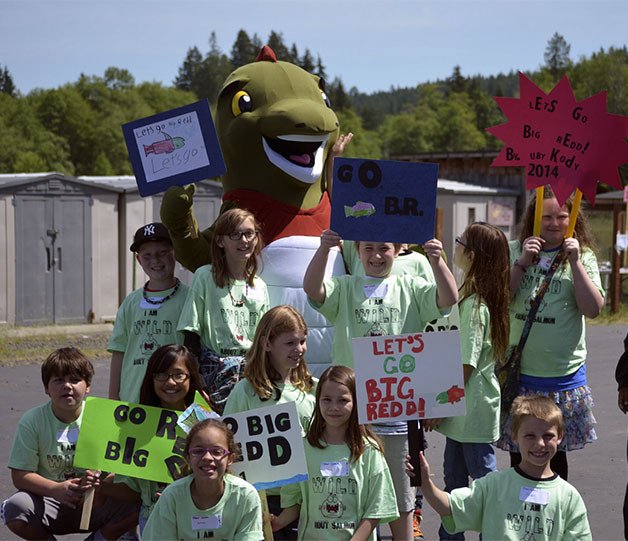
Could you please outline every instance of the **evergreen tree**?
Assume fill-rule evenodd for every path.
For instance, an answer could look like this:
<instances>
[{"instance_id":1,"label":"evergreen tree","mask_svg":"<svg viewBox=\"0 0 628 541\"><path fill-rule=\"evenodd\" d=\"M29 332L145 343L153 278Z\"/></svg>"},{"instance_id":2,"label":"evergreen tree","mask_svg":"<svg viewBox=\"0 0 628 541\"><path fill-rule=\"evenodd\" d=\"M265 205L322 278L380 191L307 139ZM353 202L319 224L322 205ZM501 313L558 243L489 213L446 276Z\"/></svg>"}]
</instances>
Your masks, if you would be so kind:
<instances>
[{"instance_id":1,"label":"evergreen tree","mask_svg":"<svg viewBox=\"0 0 628 541\"><path fill-rule=\"evenodd\" d=\"M291 52L284 43L282 34L271 30L268 40L267 44L275 53L277 60L281 60L285 61L291 58ZM296 59L292 60L296 62Z\"/></svg>"},{"instance_id":2,"label":"evergreen tree","mask_svg":"<svg viewBox=\"0 0 628 541\"><path fill-rule=\"evenodd\" d=\"M299 55L297 47L295 43L293 43L290 49L290 54L289 61L287 58L286 60L293 63L298 63Z\"/></svg>"},{"instance_id":3,"label":"evergreen tree","mask_svg":"<svg viewBox=\"0 0 628 541\"><path fill-rule=\"evenodd\" d=\"M310 73L314 73L315 67L314 59L309 49L307 47L303 55L299 61L299 65L306 71Z\"/></svg>"},{"instance_id":4,"label":"evergreen tree","mask_svg":"<svg viewBox=\"0 0 628 541\"><path fill-rule=\"evenodd\" d=\"M446 84L448 88L451 92L465 92L467 89L467 83L466 79L462 75L460 66L456 65L453 70L452 75L447 79Z\"/></svg>"},{"instance_id":5,"label":"evergreen tree","mask_svg":"<svg viewBox=\"0 0 628 541\"><path fill-rule=\"evenodd\" d=\"M317 57L316 66L314 72L317 75L321 78L325 80L327 79L327 76L325 67L323 64L320 54L318 54Z\"/></svg>"},{"instance_id":6,"label":"evergreen tree","mask_svg":"<svg viewBox=\"0 0 628 541\"><path fill-rule=\"evenodd\" d=\"M349 96L346 92L343 84L340 78L336 77L332 82L325 90L330 100L332 108L338 111L351 108L351 102Z\"/></svg>"},{"instance_id":7,"label":"evergreen tree","mask_svg":"<svg viewBox=\"0 0 628 541\"><path fill-rule=\"evenodd\" d=\"M258 52L251 39L245 30L241 29L238 34L232 47L230 60L234 69L249 63L254 60Z\"/></svg>"},{"instance_id":8,"label":"evergreen tree","mask_svg":"<svg viewBox=\"0 0 628 541\"><path fill-rule=\"evenodd\" d=\"M16 88L14 84L13 79L7 67L5 65L4 69L0 69L0 93L4 93L10 96L15 97L16 93Z\"/></svg>"},{"instance_id":9,"label":"evergreen tree","mask_svg":"<svg viewBox=\"0 0 628 541\"><path fill-rule=\"evenodd\" d=\"M175 87L184 90L192 90L193 82L196 75L202 64L203 58L198 48L195 46L188 50L182 66L178 69L178 74L174 82ZM212 35L215 39L215 33L212 32Z\"/></svg>"},{"instance_id":10,"label":"evergreen tree","mask_svg":"<svg viewBox=\"0 0 628 541\"><path fill-rule=\"evenodd\" d=\"M571 64L571 61L569 57L570 50L570 46L566 41L563 36L555 32L551 39L548 42L544 55L545 65L556 82L562 76Z\"/></svg>"}]
</instances>

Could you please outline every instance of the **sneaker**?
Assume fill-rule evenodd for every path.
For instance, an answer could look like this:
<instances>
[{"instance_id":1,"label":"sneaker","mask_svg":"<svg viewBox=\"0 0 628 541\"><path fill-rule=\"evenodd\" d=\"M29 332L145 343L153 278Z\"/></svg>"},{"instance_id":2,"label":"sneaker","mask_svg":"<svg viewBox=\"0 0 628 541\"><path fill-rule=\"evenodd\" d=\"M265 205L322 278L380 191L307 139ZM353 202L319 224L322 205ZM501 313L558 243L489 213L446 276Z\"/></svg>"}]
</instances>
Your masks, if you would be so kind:
<instances>
[{"instance_id":1,"label":"sneaker","mask_svg":"<svg viewBox=\"0 0 628 541\"><path fill-rule=\"evenodd\" d=\"M419 512L413 514L413 537L414 541L424 539L424 537L421 528L422 516L419 509Z\"/></svg>"}]
</instances>

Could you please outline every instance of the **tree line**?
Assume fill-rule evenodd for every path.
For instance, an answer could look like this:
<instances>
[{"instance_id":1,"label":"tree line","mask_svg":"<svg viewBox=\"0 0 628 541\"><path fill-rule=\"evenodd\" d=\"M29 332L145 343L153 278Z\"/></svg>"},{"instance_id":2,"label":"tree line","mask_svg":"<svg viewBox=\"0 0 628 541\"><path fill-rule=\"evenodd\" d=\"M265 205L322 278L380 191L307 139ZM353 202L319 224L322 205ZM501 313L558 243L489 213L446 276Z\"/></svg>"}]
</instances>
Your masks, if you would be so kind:
<instances>
[{"instance_id":1,"label":"tree line","mask_svg":"<svg viewBox=\"0 0 628 541\"><path fill-rule=\"evenodd\" d=\"M296 44L286 45L281 33L272 31L265 41L240 29L228 55L219 48L215 33L210 33L208 50L204 53L196 46L189 47L171 87L153 82L136 83L128 69L109 67L102 76L81 75L77 81L54 89L35 89L23 97L16 87L7 66L0 65L0 146L0 171L5 172L59 171L71 175L120 175L132 173L120 126L127 122L205 98L214 104L223 81L233 69L253 61L264 42L271 46L280 60L288 60L325 79L326 71L322 58L306 48L301 53ZM392 87L387 91L364 94L354 87L347 90L339 76L327 83L327 92L338 115L343 133L351 131L356 135L346 155L379 159L400 154L489 150L500 148L501 142L485 132L485 128L505 121L492 96L518 96L518 73L464 76L461 66L455 66L447 79L421 83L413 87ZM570 58L570 46L562 36L555 33L547 43L543 62L537 70L525 74L547 93L563 75L568 74L577 99L582 99L604 89L608 89L608 112L628 115L628 51L626 47L604 49L575 61Z\"/></svg>"}]
</instances>

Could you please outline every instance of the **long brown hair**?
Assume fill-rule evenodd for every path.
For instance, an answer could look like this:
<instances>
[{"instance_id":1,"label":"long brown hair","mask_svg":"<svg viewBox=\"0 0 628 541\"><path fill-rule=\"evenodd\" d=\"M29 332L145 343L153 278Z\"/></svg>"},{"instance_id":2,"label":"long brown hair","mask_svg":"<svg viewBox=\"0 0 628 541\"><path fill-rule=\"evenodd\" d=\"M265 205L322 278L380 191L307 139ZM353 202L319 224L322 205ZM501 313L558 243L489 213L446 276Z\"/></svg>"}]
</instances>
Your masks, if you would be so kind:
<instances>
[{"instance_id":1,"label":"long brown hair","mask_svg":"<svg viewBox=\"0 0 628 541\"><path fill-rule=\"evenodd\" d=\"M470 260L470 265L465 275L463 284L460 289L461 295L460 303L464 302L467 298L475 294L478 302L483 301L488 308L490 315L490 335L495 359L500 362L504 360L509 341L510 264L508 242L503 232L496 227L482 222L477 222L469 225L464 233L465 241L464 251Z\"/></svg>"},{"instance_id":2,"label":"long brown hair","mask_svg":"<svg viewBox=\"0 0 628 541\"><path fill-rule=\"evenodd\" d=\"M287 305L281 305L273 308L264 314L257 327L251 347L246 355L246 365L244 371L244 376L252 386L254 391L263 401L272 397L276 390L272 382L280 380L280 375L273 367L269 353L266 349L267 340L271 342L279 335L286 332L299 332L307 335L307 326L301 314L294 307ZM310 392L314 384L313 378L303 357L298 366L292 370L290 376L292 384L305 393Z\"/></svg>"},{"instance_id":3,"label":"long brown hair","mask_svg":"<svg viewBox=\"0 0 628 541\"><path fill-rule=\"evenodd\" d=\"M368 426L359 424L356 407L357 405L356 394L355 375L353 370L344 366L331 366L324 371L317 386L316 395L316 403L311 423L306 436L308 442L314 447L324 449L327 445L323 438L326 424L320 409L320 401L323 387L326 382L331 381L344 386L348 388L352 396L353 406L345 435L345 441L350 450L351 460L355 462L364 452L367 441L379 451L383 453L383 444Z\"/></svg>"},{"instance_id":4,"label":"long brown hair","mask_svg":"<svg viewBox=\"0 0 628 541\"><path fill-rule=\"evenodd\" d=\"M190 375L189 378L190 383L188 392L184 398L185 405L188 406L194 401L195 392L203 390L204 386L203 380L198 370L197 365L196 357L187 347L178 345L171 344L159 347L151 356L148 361L145 374L140 391L140 404L161 407L161 401L155 391L153 378L154 374L167 372L179 359L183 359L185 363L186 369Z\"/></svg>"},{"instance_id":5,"label":"long brown hair","mask_svg":"<svg viewBox=\"0 0 628 541\"><path fill-rule=\"evenodd\" d=\"M528 205L517 227L518 233L518 239L522 246L525 239L533 235L536 199L536 191ZM574 237L577 238L581 247L587 247L593 250L595 242L585 217L582 212L582 208L580 206L574 230ZM550 186L548 185L544 187L544 200L556 198ZM565 205L570 213L573 206L573 195L566 200Z\"/></svg>"},{"instance_id":6,"label":"long brown hair","mask_svg":"<svg viewBox=\"0 0 628 541\"><path fill-rule=\"evenodd\" d=\"M258 269L258 258L261 258L261 252L263 245L262 239L259 233L260 228L259 224L252 213L244 209L239 208L235 208L227 211L219 216L214 225L213 230L213 238L211 244L211 248L212 272L214 280L218 287L222 288L228 285L234 277L230 274L227 263L224 248L218 245L218 240L221 236L225 236L235 231L240 224L247 219L252 219L257 236L257 241L252 255L247 261L245 269L245 279L248 285L252 287L254 285L253 281Z\"/></svg>"}]
</instances>

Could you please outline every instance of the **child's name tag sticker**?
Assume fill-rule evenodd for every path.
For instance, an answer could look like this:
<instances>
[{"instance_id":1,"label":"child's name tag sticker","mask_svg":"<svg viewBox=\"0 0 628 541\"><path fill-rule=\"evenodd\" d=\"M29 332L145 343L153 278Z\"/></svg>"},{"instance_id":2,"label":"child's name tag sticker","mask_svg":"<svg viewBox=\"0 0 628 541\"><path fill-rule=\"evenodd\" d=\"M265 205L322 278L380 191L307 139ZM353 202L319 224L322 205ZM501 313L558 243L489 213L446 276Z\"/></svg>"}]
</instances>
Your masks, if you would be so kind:
<instances>
[{"instance_id":1,"label":"child's name tag sticker","mask_svg":"<svg viewBox=\"0 0 628 541\"><path fill-rule=\"evenodd\" d=\"M363 286L364 293L367 298L385 298L388 289L388 285L383 282L376 284L367 284Z\"/></svg>"},{"instance_id":2,"label":"child's name tag sticker","mask_svg":"<svg viewBox=\"0 0 628 541\"><path fill-rule=\"evenodd\" d=\"M162 297L152 297L149 299L153 302L148 302L147 298L142 298L140 302L140 309L147 310L155 310L160 308L162 304Z\"/></svg>"},{"instance_id":3,"label":"child's name tag sticker","mask_svg":"<svg viewBox=\"0 0 628 541\"><path fill-rule=\"evenodd\" d=\"M530 487L522 487L520 491L520 500L526 502L545 505L548 504L550 492L547 490Z\"/></svg>"},{"instance_id":4,"label":"child's name tag sticker","mask_svg":"<svg viewBox=\"0 0 628 541\"><path fill-rule=\"evenodd\" d=\"M347 461L337 461L335 462L321 462L320 470L322 475L326 477L334 476L341 477L345 477L349 475L349 467Z\"/></svg>"},{"instance_id":5,"label":"child's name tag sticker","mask_svg":"<svg viewBox=\"0 0 628 541\"><path fill-rule=\"evenodd\" d=\"M57 443L65 443L74 444L78 441L79 429L76 427L66 427L57 432Z\"/></svg>"},{"instance_id":6,"label":"child's name tag sticker","mask_svg":"<svg viewBox=\"0 0 628 541\"><path fill-rule=\"evenodd\" d=\"M263 301L264 299L264 293L261 288L249 287L248 287L246 291L246 295L249 299L257 301Z\"/></svg>"},{"instance_id":7,"label":"child's name tag sticker","mask_svg":"<svg viewBox=\"0 0 628 541\"><path fill-rule=\"evenodd\" d=\"M554 259L554 255L541 255L538 264L539 267L546 271L550 268L552 260Z\"/></svg>"},{"instance_id":8,"label":"child's name tag sticker","mask_svg":"<svg viewBox=\"0 0 628 541\"><path fill-rule=\"evenodd\" d=\"M222 523L222 519L221 515L211 515L207 516L192 516L192 530L215 530L220 528Z\"/></svg>"}]
</instances>

